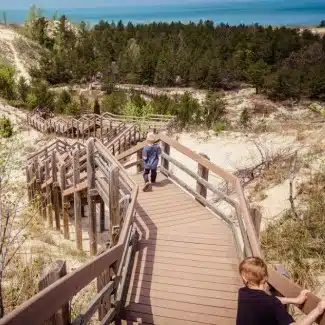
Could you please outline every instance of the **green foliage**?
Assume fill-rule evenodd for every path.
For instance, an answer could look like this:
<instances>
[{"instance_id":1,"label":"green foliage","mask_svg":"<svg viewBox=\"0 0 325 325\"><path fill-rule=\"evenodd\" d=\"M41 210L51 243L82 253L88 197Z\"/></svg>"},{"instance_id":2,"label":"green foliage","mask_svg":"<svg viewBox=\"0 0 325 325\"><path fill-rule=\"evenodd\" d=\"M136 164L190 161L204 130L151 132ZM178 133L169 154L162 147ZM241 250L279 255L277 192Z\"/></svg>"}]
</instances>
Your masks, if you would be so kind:
<instances>
[{"instance_id":1,"label":"green foliage","mask_svg":"<svg viewBox=\"0 0 325 325\"><path fill-rule=\"evenodd\" d=\"M34 80L32 83L30 91L28 95L27 96L27 102L29 109L33 109L37 107L44 108L50 109L48 110L53 111L55 106L55 98L54 94L50 91L48 86L45 82L38 80Z\"/></svg>"},{"instance_id":2,"label":"green foliage","mask_svg":"<svg viewBox=\"0 0 325 325\"><path fill-rule=\"evenodd\" d=\"M176 101L166 95L161 95L163 96L155 96L151 102L151 104L155 113L158 114L166 115L167 114L173 114L177 111L176 106Z\"/></svg>"},{"instance_id":3,"label":"green foliage","mask_svg":"<svg viewBox=\"0 0 325 325\"><path fill-rule=\"evenodd\" d=\"M325 20L322 20L318 26L320 28L325 28Z\"/></svg>"},{"instance_id":4,"label":"green foliage","mask_svg":"<svg viewBox=\"0 0 325 325\"><path fill-rule=\"evenodd\" d=\"M17 90L18 96L21 101L26 102L28 93L30 88L26 80L22 75L19 79L17 86Z\"/></svg>"},{"instance_id":5,"label":"green foliage","mask_svg":"<svg viewBox=\"0 0 325 325\"><path fill-rule=\"evenodd\" d=\"M249 113L249 111L247 107L245 107L242 111L240 115L240 124L244 127L246 128L248 125L250 121L251 117Z\"/></svg>"},{"instance_id":6,"label":"green foliage","mask_svg":"<svg viewBox=\"0 0 325 325\"><path fill-rule=\"evenodd\" d=\"M226 103L220 94L211 92L209 93L208 93L205 100L203 104L203 110L201 119L203 120L203 124L207 126L208 128L212 127L215 123L217 121L221 119L224 115L226 111Z\"/></svg>"},{"instance_id":7,"label":"green foliage","mask_svg":"<svg viewBox=\"0 0 325 325\"><path fill-rule=\"evenodd\" d=\"M15 98L15 82L14 77L15 73L15 69L12 67L4 64L0 62L0 96L10 100Z\"/></svg>"},{"instance_id":8,"label":"green foliage","mask_svg":"<svg viewBox=\"0 0 325 325\"><path fill-rule=\"evenodd\" d=\"M9 118L4 117L0 117L0 137L7 138L8 138L12 137L13 133L13 127Z\"/></svg>"},{"instance_id":9,"label":"green foliage","mask_svg":"<svg viewBox=\"0 0 325 325\"><path fill-rule=\"evenodd\" d=\"M256 88L256 93L258 94L263 86L265 77L268 73L268 67L266 63L262 60L257 61L259 62L253 63L248 67L247 73L248 79L252 85Z\"/></svg>"},{"instance_id":10,"label":"green foliage","mask_svg":"<svg viewBox=\"0 0 325 325\"><path fill-rule=\"evenodd\" d=\"M94 114L96 114L100 115L101 111L100 113L100 105L98 99L99 98L96 98L94 103L94 107L93 110Z\"/></svg>"},{"instance_id":11,"label":"green foliage","mask_svg":"<svg viewBox=\"0 0 325 325\"><path fill-rule=\"evenodd\" d=\"M104 96L101 103L101 108L103 112L109 112L115 114L121 114L127 102L127 98L125 93L123 92L112 92L111 94L107 95Z\"/></svg>"},{"instance_id":12,"label":"green foliage","mask_svg":"<svg viewBox=\"0 0 325 325\"><path fill-rule=\"evenodd\" d=\"M31 110L37 107L38 105L38 99L35 93L31 92L29 93L28 93L26 101L27 101L27 107Z\"/></svg>"},{"instance_id":13,"label":"green foliage","mask_svg":"<svg viewBox=\"0 0 325 325\"><path fill-rule=\"evenodd\" d=\"M214 26L210 21L188 24L176 23L129 24L100 22L91 28L82 22L77 32L73 32L65 16L61 16L58 30L52 43L44 35L44 21L35 7L31 11L27 26L32 26L32 37L50 50L42 52L39 68L31 69L32 76L45 79L52 84L88 81L100 70L103 75L103 89L109 94L113 92L114 83L136 83L166 87L177 85L204 88L214 91L221 89L233 89L243 82L250 83L255 87L257 92L265 92L275 99L297 98L304 96L323 98L325 89L325 41L307 30L301 33L297 29L242 25L238 26L230 26L222 24Z\"/></svg>"},{"instance_id":14,"label":"green foliage","mask_svg":"<svg viewBox=\"0 0 325 325\"><path fill-rule=\"evenodd\" d=\"M65 109L66 114L71 115L75 117L79 117L80 115L80 107L78 103L79 102L73 101L66 106L66 111Z\"/></svg>"},{"instance_id":15,"label":"green foliage","mask_svg":"<svg viewBox=\"0 0 325 325\"><path fill-rule=\"evenodd\" d=\"M175 111L171 112L172 114L177 116L179 121L180 127L184 128L187 125L195 124L199 123L200 119L200 110L201 108L199 102L191 96L189 92L184 93L181 97L176 98L176 103L178 104L174 106Z\"/></svg>"},{"instance_id":16,"label":"green foliage","mask_svg":"<svg viewBox=\"0 0 325 325\"><path fill-rule=\"evenodd\" d=\"M228 128L228 124L227 121L217 121L214 126L214 130L216 134L220 133L220 132L224 131Z\"/></svg>"},{"instance_id":17,"label":"green foliage","mask_svg":"<svg viewBox=\"0 0 325 325\"><path fill-rule=\"evenodd\" d=\"M55 105L55 109L57 111L55 112L62 113L66 110L66 108L72 101L72 96L70 92L66 90L62 90L57 98Z\"/></svg>"},{"instance_id":18,"label":"green foliage","mask_svg":"<svg viewBox=\"0 0 325 325\"><path fill-rule=\"evenodd\" d=\"M87 110L87 112L90 106L88 98L83 94L80 94L79 98L80 110L84 111Z\"/></svg>"}]
</instances>

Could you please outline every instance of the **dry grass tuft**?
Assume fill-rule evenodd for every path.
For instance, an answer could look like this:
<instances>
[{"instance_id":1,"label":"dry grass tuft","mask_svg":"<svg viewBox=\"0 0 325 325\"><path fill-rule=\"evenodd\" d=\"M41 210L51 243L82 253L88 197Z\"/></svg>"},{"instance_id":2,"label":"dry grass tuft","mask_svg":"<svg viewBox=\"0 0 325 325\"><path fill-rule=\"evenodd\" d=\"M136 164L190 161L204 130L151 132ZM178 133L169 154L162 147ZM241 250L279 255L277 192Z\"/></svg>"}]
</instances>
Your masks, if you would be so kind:
<instances>
[{"instance_id":1,"label":"dry grass tuft","mask_svg":"<svg viewBox=\"0 0 325 325\"><path fill-rule=\"evenodd\" d=\"M304 197L306 206L299 214L303 216L303 220L295 219L289 211L279 220L269 225L262 234L261 242L266 258L270 262L275 262L283 264L289 271L294 281L304 287L314 290L319 286L317 277L325 268L325 194L323 189L325 188L325 171L314 175L310 181L308 186L304 186L305 191L302 193Z\"/></svg>"}]
</instances>

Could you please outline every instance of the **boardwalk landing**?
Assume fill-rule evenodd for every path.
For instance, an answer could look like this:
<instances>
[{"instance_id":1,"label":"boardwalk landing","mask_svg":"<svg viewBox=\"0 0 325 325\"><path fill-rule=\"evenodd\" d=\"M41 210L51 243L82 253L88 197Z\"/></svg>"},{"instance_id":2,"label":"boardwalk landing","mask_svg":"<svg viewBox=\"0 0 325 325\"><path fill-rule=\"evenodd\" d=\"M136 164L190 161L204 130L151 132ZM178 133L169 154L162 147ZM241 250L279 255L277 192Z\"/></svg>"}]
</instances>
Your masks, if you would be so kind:
<instances>
[{"instance_id":1,"label":"boardwalk landing","mask_svg":"<svg viewBox=\"0 0 325 325\"><path fill-rule=\"evenodd\" d=\"M137 226L139 230L140 236L125 307L121 314L122 324L132 324L137 321L139 324L186 325L203 324L234 325L237 305L237 293L240 283L237 271L238 261L235 243L232 232L221 220L198 203L179 187L159 174L159 183L153 187L153 192L139 193L137 209ZM133 180L142 185L142 175L136 175Z\"/></svg>"}]
</instances>

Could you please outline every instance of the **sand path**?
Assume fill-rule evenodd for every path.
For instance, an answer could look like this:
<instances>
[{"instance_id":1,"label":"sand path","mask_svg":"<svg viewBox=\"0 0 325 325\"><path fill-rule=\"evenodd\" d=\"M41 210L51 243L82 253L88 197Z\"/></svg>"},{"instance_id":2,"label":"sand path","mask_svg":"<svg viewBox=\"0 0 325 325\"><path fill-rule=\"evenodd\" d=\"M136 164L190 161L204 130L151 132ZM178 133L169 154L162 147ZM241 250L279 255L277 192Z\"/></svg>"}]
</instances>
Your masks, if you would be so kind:
<instances>
[{"instance_id":1,"label":"sand path","mask_svg":"<svg viewBox=\"0 0 325 325\"><path fill-rule=\"evenodd\" d=\"M22 36L18 35L15 31L9 29L2 26L0 26L0 42L3 42L7 44L11 50L13 55L14 61L14 65L16 69L16 77L17 81L20 77L24 77L27 81L28 82L30 82L31 78L27 70L26 69L24 64L19 57L19 56L13 44L13 41L17 38Z\"/></svg>"}]
</instances>

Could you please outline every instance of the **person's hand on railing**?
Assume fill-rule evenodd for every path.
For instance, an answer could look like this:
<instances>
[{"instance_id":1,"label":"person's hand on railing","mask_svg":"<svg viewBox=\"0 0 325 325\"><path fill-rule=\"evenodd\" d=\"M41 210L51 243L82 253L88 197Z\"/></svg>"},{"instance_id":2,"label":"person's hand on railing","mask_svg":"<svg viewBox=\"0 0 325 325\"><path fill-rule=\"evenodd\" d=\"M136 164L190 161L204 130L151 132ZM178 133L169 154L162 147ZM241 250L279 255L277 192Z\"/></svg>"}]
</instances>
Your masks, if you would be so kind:
<instances>
[{"instance_id":1,"label":"person's hand on railing","mask_svg":"<svg viewBox=\"0 0 325 325\"><path fill-rule=\"evenodd\" d=\"M304 304L307 299L308 295L311 292L308 290L302 290L298 296L294 298L284 297L277 297L281 302L284 305L291 304L300 305Z\"/></svg>"},{"instance_id":2,"label":"person's hand on railing","mask_svg":"<svg viewBox=\"0 0 325 325\"><path fill-rule=\"evenodd\" d=\"M302 290L299 295L295 298L295 302L292 302L297 305L301 305L304 304L307 299L308 295L311 292L308 290Z\"/></svg>"}]
</instances>

